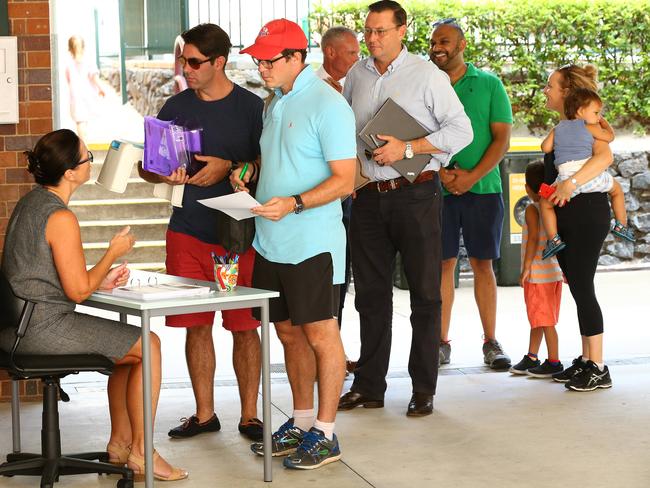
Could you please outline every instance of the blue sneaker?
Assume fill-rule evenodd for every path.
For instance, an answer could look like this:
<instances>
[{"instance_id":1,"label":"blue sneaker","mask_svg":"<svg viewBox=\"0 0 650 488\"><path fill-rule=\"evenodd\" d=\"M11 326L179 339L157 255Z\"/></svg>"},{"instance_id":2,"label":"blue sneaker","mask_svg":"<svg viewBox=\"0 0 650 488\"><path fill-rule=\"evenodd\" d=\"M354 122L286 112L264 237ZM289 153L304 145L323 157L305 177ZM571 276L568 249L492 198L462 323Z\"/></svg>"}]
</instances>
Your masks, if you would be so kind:
<instances>
[{"instance_id":1,"label":"blue sneaker","mask_svg":"<svg viewBox=\"0 0 650 488\"><path fill-rule=\"evenodd\" d=\"M566 247L566 245L560 238L559 234L555 234L551 239L547 240L545 248L542 253L542 259L546 259L550 257L555 255Z\"/></svg>"},{"instance_id":2,"label":"blue sneaker","mask_svg":"<svg viewBox=\"0 0 650 488\"><path fill-rule=\"evenodd\" d=\"M281 426L272 436L272 457L282 456L294 453L302 442L307 433L294 425L294 419L291 418ZM264 456L264 447L263 442L256 442L251 445L251 450L256 454Z\"/></svg>"},{"instance_id":3,"label":"blue sneaker","mask_svg":"<svg viewBox=\"0 0 650 488\"><path fill-rule=\"evenodd\" d=\"M302 469L306 470L315 469L327 464L337 461L341 458L341 454L337 437L334 435L331 441L327 439L322 431L313 427L304 436L302 442L296 451L284 459L283 463L286 468L295 469Z\"/></svg>"}]
</instances>

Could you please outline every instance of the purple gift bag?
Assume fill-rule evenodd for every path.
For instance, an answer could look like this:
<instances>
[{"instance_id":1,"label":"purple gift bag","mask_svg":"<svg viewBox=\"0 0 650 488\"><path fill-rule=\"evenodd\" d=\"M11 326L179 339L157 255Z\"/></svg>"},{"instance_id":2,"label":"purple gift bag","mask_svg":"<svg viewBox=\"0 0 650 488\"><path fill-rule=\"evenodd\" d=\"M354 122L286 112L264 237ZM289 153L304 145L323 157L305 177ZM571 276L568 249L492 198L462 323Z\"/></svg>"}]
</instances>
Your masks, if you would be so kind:
<instances>
[{"instance_id":1,"label":"purple gift bag","mask_svg":"<svg viewBox=\"0 0 650 488\"><path fill-rule=\"evenodd\" d=\"M202 163L193 159L193 155L201 153L201 129L190 130L169 121L163 121L147 115L144 119L145 139L144 144L143 167L146 171L168 176L180 167L186 168L190 177L201 167L195 163Z\"/></svg>"}]
</instances>

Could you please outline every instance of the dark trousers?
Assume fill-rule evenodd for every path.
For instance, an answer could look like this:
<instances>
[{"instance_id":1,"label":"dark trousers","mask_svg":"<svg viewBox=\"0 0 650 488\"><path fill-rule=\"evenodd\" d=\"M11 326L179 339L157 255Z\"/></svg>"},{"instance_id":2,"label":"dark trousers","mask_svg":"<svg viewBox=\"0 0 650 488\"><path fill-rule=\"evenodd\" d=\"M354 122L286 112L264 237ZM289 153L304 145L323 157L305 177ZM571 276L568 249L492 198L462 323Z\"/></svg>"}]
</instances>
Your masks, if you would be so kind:
<instances>
[{"instance_id":1,"label":"dark trousers","mask_svg":"<svg viewBox=\"0 0 650 488\"><path fill-rule=\"evenodd\" d=\"M345 228L346 238L346 250L345 273L345 280L340 289L340 295L338 317L339 330L341 328L344 304L351 279L351 269L350 246L349 232L351 212L352 202L352 198L349 197L342 201L343 216L342 221Z\"/></svg>"},{"instance_id":2,"label":"dark trousers","mask_svg":"<svg viewBox=\"0 0 650 488\"><path fill-rule=\"evenodd\" d=\"M393 270L396 252L400 252L410 291L412 338L408 369L412 380L413 393L435 394L438 372L438 359L441 323L441 209L442 201L439 180L435 179L384 193L379 193L369 189L359 191L352 209L350 235L352 266L355 282L355 305L360 317L360 329L361 349L351 390L375 399L383 399L387 387L386 376L388 371L392 334L392 320ZM401 329L400 334L409 333Z\"/></svg>"},{"instance_id":3,"label":"dark trousers","mask_svg":"<svg viewBox=\"0 0 650 488\"><path fill-rule=\"evenodd\" d=\"M573 198L563 207L555 207L557 219L558 232L567 247L557 255L560 266L568 282L570 290L576 304L580 331L582 336L591 336L601 334L603 330L603 316L595 293L594 278L601 249L605 238L609 232L610 220L610 210L607 193L584 193Z\"/></svg>"}]
</instances>

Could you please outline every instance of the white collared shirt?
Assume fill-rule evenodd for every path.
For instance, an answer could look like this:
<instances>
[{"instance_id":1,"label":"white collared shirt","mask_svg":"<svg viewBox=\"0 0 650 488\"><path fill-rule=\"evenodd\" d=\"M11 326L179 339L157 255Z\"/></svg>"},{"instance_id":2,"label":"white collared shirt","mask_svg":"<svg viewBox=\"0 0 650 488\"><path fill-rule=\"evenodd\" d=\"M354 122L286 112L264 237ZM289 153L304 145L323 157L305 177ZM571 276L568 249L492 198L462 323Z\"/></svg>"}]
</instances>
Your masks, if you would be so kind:
<instances>
[{"instance_id":1,"label":"white collared shirt","mask_svg":"<svg viewBox=\"0 0 650 488\"><path fill-rule=\"evenodd\" d=\"M348 72L343 94L350 104L355 114L357 135L374 115L386 100L390 97L429 131L427 140L443 153L434 154L424 170L438 170L448 164L452 156L471 143L473 136L471 123L446 74L431 62L409 53L404 46L399 55L388 67L385 73L381 74L377 70L373 57L360 60ZM368 146L357 136L357 154L364 167L364 171L373 181L391 179L401 176L396 170L388 166L382 167L365 157L364 151Z\"/></svg>"},{"instance_id":2,"label":"white collared shirt","mask_svg":"<svg viewBox=\"0 0 650 488\"><path fill-rule=\"evenodd\" d=\"M326 78L331 78L331 75L325 70L324 65L322 65L316 70L315 74L320 78L324 80L328 79ZM346 77L344 77L339 80L335 80L343 87L344 87Z\"/></svg>"}]
</instances>

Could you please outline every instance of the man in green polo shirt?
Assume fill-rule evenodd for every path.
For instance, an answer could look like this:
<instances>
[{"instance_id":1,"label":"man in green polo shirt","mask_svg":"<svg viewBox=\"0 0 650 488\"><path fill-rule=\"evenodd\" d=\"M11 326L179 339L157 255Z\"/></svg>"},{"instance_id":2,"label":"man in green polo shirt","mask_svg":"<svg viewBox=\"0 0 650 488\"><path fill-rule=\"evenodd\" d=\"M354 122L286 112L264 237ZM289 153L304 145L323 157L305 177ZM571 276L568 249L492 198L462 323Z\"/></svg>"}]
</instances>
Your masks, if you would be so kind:
<instances>
[{"instance_id":1,"label":"man in green polo shirt","mask_svg":"<svg viewBox=\"0 0 650 488\"><path fill-rule=\"evenodd\" d=\"M454 89L471 121L474 137L472 143L453 157L448 168L440 170L440 178L445 190L442 225L443 255L441 286L442 300L442 325L440 351L440 364L450 363L449 329L454 296L454 271L458 256L461 231L474 276L474 293L484 333L483 355L485 364L494 369L510 368L510 360L496 339L496 281L491 262L498 257L504 211L501 182L498 164L508 150L512 123L512 109L502 82L492 74L478 69L470 63L465 63L463 55L466 45L465 34L453 18L434 23L429 54L431 61L448 74Z\"/></svg>"}]
</instances>

